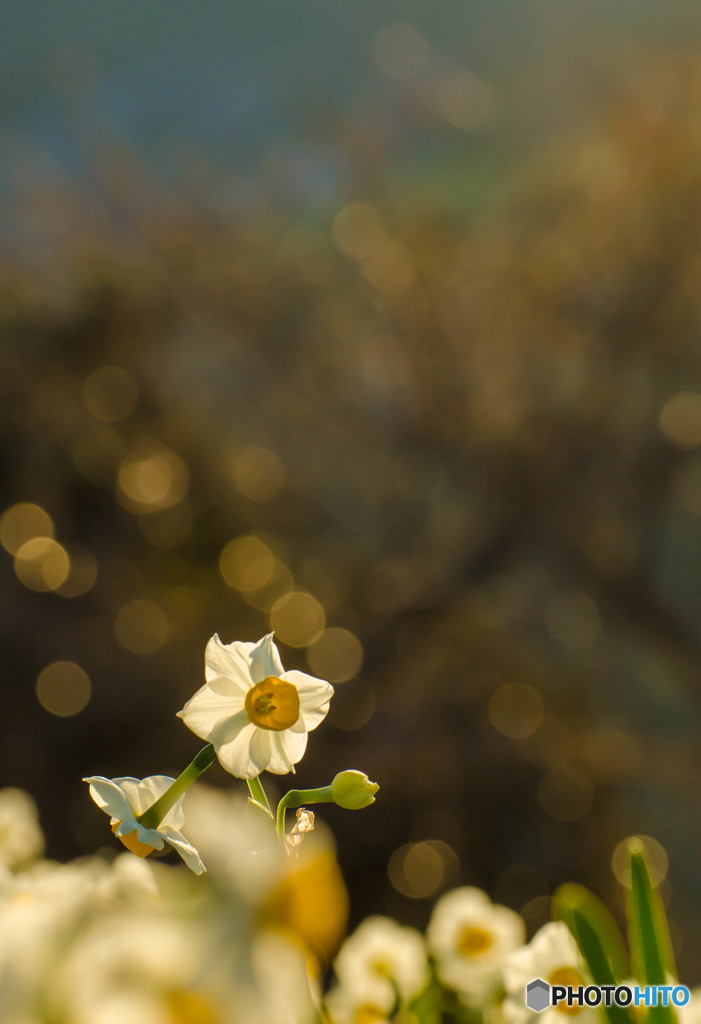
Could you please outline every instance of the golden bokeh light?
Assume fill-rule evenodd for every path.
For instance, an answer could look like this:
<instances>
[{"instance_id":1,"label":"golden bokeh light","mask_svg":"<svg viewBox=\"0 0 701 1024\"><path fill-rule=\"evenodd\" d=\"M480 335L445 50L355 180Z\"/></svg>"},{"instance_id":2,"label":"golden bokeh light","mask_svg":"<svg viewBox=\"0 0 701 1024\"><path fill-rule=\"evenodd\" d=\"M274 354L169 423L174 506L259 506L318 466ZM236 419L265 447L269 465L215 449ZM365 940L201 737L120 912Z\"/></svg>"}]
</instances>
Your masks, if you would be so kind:
<instances>
[{"instance_id":1,"label":"golden bokeh light","mask_svg":"<svg viewBox=\"0 0 701 1024\"><path fill-rule=\"evenodd\" d=\"M40 592L57 591L67 579L70 571L70 560L67 552L63 546L50 537L36 537L22 544L15 556L14 566L17 577L27 588Z\"/></svg>"},{"instance_id":2,"label":"golden bokeh light","mask_svg":"<svg viewBox=\"0 0 701 1024\"><path fill-rule=\"evenodd\" d=\"M574 767L563 767L549 771L543 776L538 788L538 796L540 804L548 815L557 821L568 822L578 821L588 812L592 805L594 797L594 787L588 776Z\"/></svg>"},{"instance_id":3,"label":"golden bokeh light","mask_svg":"<svg viewBox=\"0 0 701 1024\"><path fill-rule=\"evenodd\" d=\"M309 667L313 674L334 683L346 682L356 676L363 664L363 647L357 637L347 629L336 627L326 629L307 649L306 656Z\"/></svg>"},{"instance_id":4,"label":"golden bokeh light","mask_svg":"<svg viewBox=\"0 0 701 1024\"><path fill-rule=\"evenodd\" d=\"M137 599L127 603L119 610L114 623L115 636L122 647L136 654L149 654L161 647L167 641L169 634L169 624L167 616L161 607L153 601L145 599Z\"/></svg>"},{"instance_id":5,"label":"golden bokeh light","mask_svg":"<svg viewBox=\"0 0 701 1024\"><path fill-rule=\"evenodd\" d=\"M659 421L660 427L667 438L680 448L685 449L693 448L701 444L701 394L690 391L681 391L670 398L665 404L660 412Z\"/></svg>"},{"instance_id":6,"label":"golden bokeh light","mask_svg":"<svg viewBox=\"0 0 701 1024\"><path fill-rule=\"evenodd\" d=\"M22 502L14 505L7 509L0 518L0 542L7 552L13 555L17 553L24 543L37 537L54 537L54 527L51 517L39 506L33 503Z\"/></svg>"},{"instance_id":7,"label":"golden bokeh light","mask_svg":"<svg viewBox=\"0 0 701 1024\"><path fill-rule=\"evenodd\" d=\"M250 606L262 612L269 613L272 607L280 597L291 592L294 588L294 579L288 566L276 557L273 561L273 568L271 578L261 587L251 591L241 591L243 600Z\"/></svg>"},{"instance_id":8,"label":"golden bokeh light","mask_svg":"<svg viewBox=\"0 0 701 1024\"><path fill-rule=\"evenodd\" d=\"M652 885L657 886L661 885L667 876L669 862L667 853L660 843L652 837L645 835L638 835L625 838L614 849L611 860L612 870L619 883L627 888L631 888L630 854L631 844L640 846L644 852Z\"/></svg>"},{"instance_id":9,"label":"golden bokeh light","mask_svg":"<svg viewBox=\"0 0 701 1024\"><path fill-rule=\"evenodd\" d=\"M62 584L56 588L56 593L64 597L71 598L83 596L91 589L97 580L98 572L98 566L95 556L86 548L76 545L71 545L68 549L70 564L68 576Z\"/></svg>"},{"instance_id":10,"label":"golden bokeh light","mask_svg":"<svg viewBox=\"0 0 701 1024\"><path fill-rule=\"evenodd\" d=\"M229 586L242 592L258 591L272 580L275 568L275 558L266 543L256 536L243 536L231 540L224 548L219 559L219 570L224 580Z\"/></svg>"},{"instance_id":11,"label":"golden bokeh light","mask_svg":"<svg viewBox=\"0 0 701 1024\"><path fill-rule=\"evenodd\" d=\"M273 500L285 487L288 475L285 465L276 453L267 448L257 445L251 445L234 454L230 462L230 474L239 493L253 501L262 503Z\"/></svg>"},{"instance_id":12,"label":"golden bokeh light","mask_svg":"<svg viewBox=\"0 0 701 1024\"><path fill-rule=\"evenodd\" d=\"M123 419L133 411L137 398L137 385L132 375L122 368L115 366L104 366L97 369L86 378L83 387L83 399L86 409L96 418L105 422L113 422Z\"/></svg>"},{"instance_id":13,"label":"golden bokeh light","mask_svg":"<svg viewBox=\"0 0 701 1024\"><path fill-rule=\"evenodd\" d=\"M490 722L497 731L512 739L524 739L533 735L542 724L544 716L544 708L542 699L538 691L529 685L518 683L507 683L500 686L491 697L488 710Z\"/></svg>"},{"instance_id":14,"label":"golden bokeh light","mask_svg":"<svg viewBox=\"0 0 701 1024\"><path fill-rule=\"evenodd\" d=\"M81 712L87 705L91 697L91 682L86 672L78 665L70 661L57 661L46 666L36 680L36 693L38 701L47 712L59 717L71 717Z\"/></svg>"},{"instance_id":15,"label":"golden bokeh light","mask_svg":"<svg viewBox=\"0 0 701 1024\"><path fill-rule=\"evenodd\" d=\"M171 450L153 441L139 446L123 459L119 468L117 495L122 505L131 512L146 513L168 508L180 502L187 492L190 484L189 470L183 460Z\"/></svg>"},{"instance_id":16,"label":"golden bokeh light","mask_svg":"<svg viewBox=\"0 0 701 1024\"><path fill-rule=\"evenodd\" d=\"M280 640L292 647L304 647L315 642L324 630L326 618L323 607L312 595L302 591L293 591L276 599L269 613L270 625Z\"/></svg>"},{"instance_id":17,"label":"golden bokeh light","mask_svg":"<svg viewBox=\"0 0 701 1024\"><path fill-rule=\"evenodd\" d=\"M449 880L453 880L457 873L458 865L457 856L450 846L441 840L424 840L403 845L392 854L388 867L388 875L393 888L402 895L416 899L424 899L434 896Z\"/></svg>"}]
</instances>

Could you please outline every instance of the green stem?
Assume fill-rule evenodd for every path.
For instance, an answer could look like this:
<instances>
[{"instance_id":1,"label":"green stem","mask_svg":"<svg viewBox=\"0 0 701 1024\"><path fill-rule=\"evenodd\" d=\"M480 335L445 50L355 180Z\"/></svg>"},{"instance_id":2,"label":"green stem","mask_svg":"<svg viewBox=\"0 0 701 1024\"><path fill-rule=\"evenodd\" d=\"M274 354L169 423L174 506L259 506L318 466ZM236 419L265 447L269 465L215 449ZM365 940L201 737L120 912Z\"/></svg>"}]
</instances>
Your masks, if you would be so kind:
<instances>
[{"instance_id":1,"label":"green stem","mask_svg":"<svg viewBox=\"0 0 701 1024\"><path fill-rule=\"evenodd\" d=\"M271 808L264 789L259 777L255 777L247 780L249 790L252 799L263 807L272 815Z\"/></svg>"},{"instance_id":2,"label":"green stem","mask_svg":"<svg viewBox=\"0 0 701 1024\"><path fill-rule=\"evenodd\" d=\"M197 755L172 784L167 791L158 798L153 805L140 815L137 816L137 821L147 828L157 828L165 816L179 798L189 787L216 759L216 752L212 744L207 744Z\"/></svg>"},{"instance_id":3,"label":"green stem","mask_svg":"<svg viewBox=\"0 0 701 1024\"><path fill-rule=\"evenodd\" d=\"M328 802L334 802L331 793L331 785L322 788L302 790L291 790L283 796L278 805L277 812L277 834L279 839L283 841L285 834L285 815L287 808L294 808L309 804Z\"/></svg>"}]
</instances>

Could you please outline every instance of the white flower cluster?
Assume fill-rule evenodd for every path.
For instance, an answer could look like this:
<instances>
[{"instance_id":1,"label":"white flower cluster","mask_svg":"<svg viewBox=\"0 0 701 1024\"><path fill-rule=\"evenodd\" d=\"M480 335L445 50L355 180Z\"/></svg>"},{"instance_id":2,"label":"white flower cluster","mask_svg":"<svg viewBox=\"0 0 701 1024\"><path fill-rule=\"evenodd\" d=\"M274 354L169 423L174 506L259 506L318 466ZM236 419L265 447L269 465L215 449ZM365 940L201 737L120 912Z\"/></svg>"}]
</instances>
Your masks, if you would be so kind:
<instances>
[{"instance_id":1,"label":"white flower cluster","mask_svg":"<svg viewBox=\"0 0 701 1024\"><path fill-rule=\"evenodd\" d=\"M417 930L380 916L366 919L344 943L333 963L337 980L325 999L331 1024L382 1024L438 1020L473 1021L475 1012L490 1024L559 1024L571 1024L574 1016L579 1024L606 1024L601 1008L562 1005L535 1016L524 1003L525 986L537 977L554 984L577 986L591 984L591 978L576 943L565 924L557 922L547 924L525 945L525 926L520 916L508 908L492 904L484 892L469 886L448 891L436 903L424 938ZM689 1003L678 1010L680 1024L697 1024L701 1018L701 989L693 991Z\"/></svg>"},{"instance_id":2,"label":"white flower cluster","mask_svg":"<svg viewBox=\"0 0 701 1024\"><path fill-rule=\"evenodd\" d=\"M242 802L203 787L187 796L192 802L191 829L210 861L210 875L195 879L187 872L123 852L111 862L92 856L65 865L38 858L43 842L31 800L14 790L0 791L0 1018L3 1024L226 1024L307 1024L316 1018L314 991L309 979L305 947L326 954L340 941L346 913L345 895L330 847L320 836L305 844L300 860L287 857L267 823ZM326 933L312 930L298 910L315 900L309 884L311 878L322 887L317 894L327 908Z\"/></svg>"},{"instance_id":3,"label":"white flower cluster","mask_svg":"<svg viewBox=\"0 0 701 1024\"><path fill-rule=\"evenodd\" d=\"M189 872L122 853L111 862L93 856L64 865L42 859L43 840L32 801L18 790L0 790L0 1021L15 1024L314 1024L424 1024L437 1021L483 1021L487 1024L525 1024L531 1016L524 1004L524 987L537 976L553 984L586 985L591 980L573 937L562 923L546 924L527 945L523 920L510 909L492 904L481 890L464 886L442 895L435 907L425 935L385 917L370 917L340 946L333 966L337 980L325 997L321 991L322 968L341 942L347 915L347 898L331 846L316 830L294 858L287 857L264 814L240 800L199 785L187 797L189 830L210 865L208 875L195 879ZM602 1009L576 1006L544 1010L540 1023L604 1024ZM679 1024L697 1024L701 1018L701 994L697 991L679 1012ZM141 793L132 780L121 780L121 789L137 807L164 784L155 782ZM304 813L297 819L300 832L310 831ZM165 828L177 829L181 807ZM108 789L105 800L122 799Z\"/></svg>"}]
</instances>

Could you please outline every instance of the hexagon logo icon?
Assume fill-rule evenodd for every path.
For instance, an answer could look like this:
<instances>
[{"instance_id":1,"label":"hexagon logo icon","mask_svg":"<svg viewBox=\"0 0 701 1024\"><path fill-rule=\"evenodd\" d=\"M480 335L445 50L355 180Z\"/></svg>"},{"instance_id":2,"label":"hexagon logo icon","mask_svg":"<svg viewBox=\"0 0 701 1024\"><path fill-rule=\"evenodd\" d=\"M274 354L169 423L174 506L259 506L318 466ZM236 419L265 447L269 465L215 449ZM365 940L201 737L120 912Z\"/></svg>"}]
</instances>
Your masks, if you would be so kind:
<instances>
[{"instance_id":1,"label":"hexagon logo icon","mask_svg":"<svg viewBox=\"0 0 701 1024\"><path fill-rule=\"evenodd\" d=\"M528 1008L539 1013L546 1009L550 1004L550 985L542 979L538 978L529 983L526 987L525 994L525 1001Z\"/></svg>"}]
</instances>

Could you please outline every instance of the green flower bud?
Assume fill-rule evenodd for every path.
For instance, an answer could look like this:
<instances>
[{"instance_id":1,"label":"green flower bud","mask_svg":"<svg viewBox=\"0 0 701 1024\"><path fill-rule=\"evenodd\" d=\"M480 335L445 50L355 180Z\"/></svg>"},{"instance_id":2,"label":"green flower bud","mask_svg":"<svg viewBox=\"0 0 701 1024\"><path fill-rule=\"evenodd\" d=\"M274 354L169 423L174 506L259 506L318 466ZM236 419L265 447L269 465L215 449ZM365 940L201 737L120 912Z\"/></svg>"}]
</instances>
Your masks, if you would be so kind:
<instances>
[{"instance_id":1,"label":"green flower bud","mask_svg":"<svg viewBox=\"0 0 701 1024\"><path fill-rule=\"evenodd\" d=\"M375 801L375 794L379 788L378 784L370 781L364 773L354 770L345 770L336 775L331 784L331 795L333 802L346 809L360 809L368 806Z\"/></svg>"}]
</instances>

